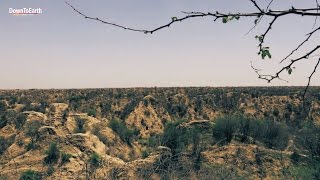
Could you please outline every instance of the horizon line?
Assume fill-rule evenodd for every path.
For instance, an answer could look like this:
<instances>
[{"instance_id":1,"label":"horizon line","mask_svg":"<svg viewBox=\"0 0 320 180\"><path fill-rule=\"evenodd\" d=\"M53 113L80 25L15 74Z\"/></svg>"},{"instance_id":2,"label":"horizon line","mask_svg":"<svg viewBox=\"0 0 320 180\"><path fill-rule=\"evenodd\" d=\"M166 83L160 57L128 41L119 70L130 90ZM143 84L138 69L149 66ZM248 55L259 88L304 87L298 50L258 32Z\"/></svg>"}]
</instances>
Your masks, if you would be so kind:
<instances>
[{"instance_id":1,"label":"horizon line","mask_svg":"<svg viewBox=\"0 0 320 180\"><path fill-rule=\"evenodd\" d=\"M300 86L296 85L288 86L277 85L275 86L149 86L141 87L143 86L129 87L111 87L93 88L15 88L9 89L11 88L4 89L0 89L0 91L5 91L22 90L86 90L105 89L143 89L162 88L160 89L169 88L247 88L274 88L281 87L285 88L292 87L301 88L305 88L308 86ZM320 88L320 86L311 86L310 84L309 88Z\"/></svg>"}]
</instances>

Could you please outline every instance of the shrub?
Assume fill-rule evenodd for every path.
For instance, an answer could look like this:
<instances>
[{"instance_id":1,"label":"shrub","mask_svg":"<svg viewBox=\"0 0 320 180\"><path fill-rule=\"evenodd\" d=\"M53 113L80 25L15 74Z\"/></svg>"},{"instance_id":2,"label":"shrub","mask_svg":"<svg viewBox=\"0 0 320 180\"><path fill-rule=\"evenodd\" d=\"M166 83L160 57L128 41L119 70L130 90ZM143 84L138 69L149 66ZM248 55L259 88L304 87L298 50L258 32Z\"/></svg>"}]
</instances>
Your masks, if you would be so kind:
<instances>
[{"instance_id":1,"label":"shrub","mask_svg":"<svg viewBox=\"0 0 320 180\"><path fill-rule=\"evenodd\" d=\"M298 163L300 159L300 155L295 151L290 155L290 159L293 161L291 162Z\"/></svg>"},{"instance_id":2,"label":"shrub","mask_svg":"<svg viewBox=\"0 0 320 180\"><path fill-rule=\"evenodd\" d=\"M108 144L108 140L107 137L105 137L102 133L101 135L101 131L103 128L103 127L107 126L103 123L96 123L98 124L94 124L92 127L92 131L91 129L92 134L93 134L98 137L100 141L107 145Z\"/></svg>"},{"instance_id":3,"label":"shrub","mask_svg":"<svg viewBox=\"0 0 320 180\"><path fill-rule=\"evenodd\" d=\"M37 139L39 135L39 131L38 131L41 126L41 125L40 121L34 120L36 121L31 121L26 124L26 129L25 131L27 132L25 132L27 136L31 137L31 141L33 142Z\"/></svg>"},{"instance_id":4,"label":"shrub","mask_svg":"<svg viewBox=\"0 0 320 180\"><path fill-rule=\"evenodd\" d=\"M278 115L279 117L279 111L276 107L273 111L273 115L277 117Z\"/></svg>"},{"instance_id":5,"label":"shrub","mask_svg":"<svg viewBox=\"0 0 320 180\"><path fill-rule=\"evenodd\" d=\"M10 96L9 103L10 104L15 104L16 103L18 98L15 96Z\"/></svg>"},{"instance_id":6,"label":"shrub","mask_svg":"<svg viewBox=\"0 0 320 180\"><path fill-rule=\"evenodd\" d=\"M72 155L67 153L62 153L61 156L61 165L66 164L64 163L70 162L70 157L71 159Z\"/></svg>"},{"instance_id":7,"label":"shrub","mask_svg":"<svg viewBox=\"0 0 320 180\"><path fill-rule=\"evenodd\" d=\"M51 143L47 151L45 153L48 155L44 158L44 162L47 164L50 164L57 163L58 160L60 156L60 152L56 143L54 142L52 143Z\"/></svg>"},{"instance_id":8,"label":"shrub","mask_svg":"<svg viewBox=\"0 0 320 180\"><path fill-rule=\"evenodd\" d=\"M306 164L298 163L291 168L291 174L293 175L294 179L312 179L316 180L320 179L320 161L311 161Z\"/></svg>"},{"instance_id":9,"label":"shrub","mask_svg":"<svg viewBox=\"0 0 320 180\"><path fill-rule=\"evenodd\" d=\"M97 114L95 109L89 109L87 112L88 116L91 116L96 117L96 113Z\"/></svg>"},{"instance_id":10,"label":"shrub","mask_svg":"<svg viewBox=\"0 0 320 180\"><path fill-rule=\"evenodd\" d=\"M260 135L256 134L256 137L253 137L260 140L269 148L282 149L286 147L288 140L288 131L287 127L283 124L270 120L265 120L261 125L263 126L259 128L260 130Z\"/></svg>"},{"instance_id":11,"label":"shrub","mask_svg":"<svg viewBox=\"0 0 320 180\"><path fill-rule=\"evenodd\" d=\"M150 136L147 142L147 144L149 147L153 147L157 146L157 143L158 145L157 139L159 139L159 136L153 135L155 136Z\"/></svg>"},{"instance_id":12,"label":"shrub","mask_svg":"<svg viewBox=\"0 0 320 180\"><path fill-rule=\"evenodd\" d=\"M121 120L122 119L126 119L129 115L134 109L138 105L139 101L138 99L133 99L128 103L127 103L120 115Z\"/></svg>"},{"instance_id":13,"label":"shrub","mask_svg":"<svg viewBox=\"0 0 320 180\"><path fill-rule=\"evenodd\" d=\"M126 125L121 121L113 119L109 122L108 126L115 132L119 135L122 140L129 144L131 143L131 138L139 134L139 131L136 129L132 130L128 129Z\"/></svg>"},{"instance_id":14,"label":"shrub","mask_svg":"<svg viewBox=\"0 0 320 180\"><path fill-rule=\"evenodd\" d=\"M246 117L242 115L228 115L217 118L213 127L213 137L220 143L229 143L232 139L236 135L240 137L240 141L244 142L250 137L254 139L254 140L258 140L265 144L268 148L272 148L281 149L286 147L288 140L288 131L287 126L281 123L276 122L272 120L260 120Z\"/></svg>"},{"instance_id":15,"label":"shrub","mask_svg":"<svg viewBox=\"0 0 320 180\"><path fill-rule=\"evenodd\" d=\"M101 110L101 114L104 116L105 116L109 113L110 113L112 107L110 103L108 102L102 102L100 105Z\"/></svg>"},{"instance_id":16,"label":"shrub","mask_svg":"<svg viewBox=\"0 0 320 180\"><path fill-rule=\"evenodd\" d=\"M0 116L0 128L2 128L6 126L8 121L7 120L6 116L3 114L4 115Z\"/></svg>"},{"instance_id":17,"label":"shrub","mask_svg":"<svg viewBox=\"0 0 320 180\"><path fill-rule=\"evenodd\" d=\"M224 116L216 119L215 124L213 128L213 136L219 141L225 142L228 143L232 140L233 136L238 130L239 122L240 122L237 116Z\"/></svg>"},{"instance_id":18,"label":"shrub","mask_svg":"<svg viewBox=\"0 0 320 180\"><path fill-rule=\"evenodd\" d=\"M8 145L6 139L2 136L0 136L0 154L2 154L8 147Z\"/></svg>"},{"instance_id":19,"label":"shrub","mask_svg":"<svg viewBox=\"0 0 320 180\"><path fill-rule=\"evenodd\" d=\"M74 131L76 133L85 133L85 124L86 120L84 118L78 117L74 120L76 120L76 127Z\"/></svg>"},{"instance_id":20,"label":"shrub","mask_svg":"<svg viewBox=\"0 0 320 180\"><path fill-rule=\"evenodd\" d=\"M0 101L0 113L5 112L7 109L7 105L5 101Z\"/></svg>"},{"instance_id":21,"label":"shrub","mask_svg":"<svg viewBox=\"0 0 320 180\"><path fill-rule=\"evenodd\" d=\"M301 144L306 148L313 158L314 157L320 156L320 128L316 126L316 125L309 121L305 124L304 124L302 129L299 135L299 139L300 143Z\"/></svg>"},{"instance_id":22,"label":"shrub","mask_svg":"<svg viewBox=\"0 0 320 180\"><path fill-rule=\"evenodd\" d=\"M176 122L169 122L165 127L164 132L161 138L161 144L171 149L173 155L174 155L181 152L185 150L188 145L192 144L194 148L196 146L198 142L195 142L195 139L199 139L194 137L197 137L200 133L201 132L194 130L192 127L191 129L187 128L183 128L177 127L184 121L178 121Z\"/></svg>"},{"instance_id":23,"label":"shrub","mask_svg":"<svg viewBox=\"0 0 320 180\"><path fill-rule=\"evenodd\" d=\"M6 151L8 147L10 147L14 142L16 136L15 135L11 135L11 136L6 138L2 136L0 136L0 155Z\"/></svg>"},{"instance_id":24,"label":"shrub","mask_svg":"<svg viewBox=\"0 0 320 180\"><path fill-rule=\"evenodd\" d=\"M62 118L64 121L65 122L67 120L68 114L69 113L67 109L66 111L63 112Z\"/></svg>"},{"instance_id":25,"label":"shrub","mask_svg":"<svg viewBox=\"0 0 320 180\"><path fill-rule=\"evenodd\" d=\"M255 120L253 119L246 118L242 116L240 116L239 119L239 127L238 125L239 131L238 129L239 133L241 142L243 142L247 141L253 128L253 123L251 123Z\"/></svg>"},{"instance_id":26,"label":"shrub","mask_svg":"<svg viewBox=\"0 0 320 180\"><path fill-rule=\"evenodd\" d=\"M42 178L41 174L39 172L31 170L26 170L28 171L23 172L20 177L19 180L41 180Z\"/></svg>"},{"instance_id":27,"label":"shrub","mask_svg":"<svg viewBox=\"0 0 320 180\"><path fill-rule=\"evenodd\" d=\"M16 129L20 129L24 124L27 118L28 117L24 114L23 113L19 113L14 120L14 124L16 128Z\"/></svg>"},{"instance_id":28,"label":"shrub","mask_svg":"<svg viewBox=\"0 0 320 180\"><path fill-rule=\"evenodd\" d=\"M100 156L100 155L95 152L93 152L90 157L89 161L91 165L91 166L96 167L97 167L101 166L102 160Z\"/></svg>"},{"instance_id":29,"label":"shrub","mask_svg":"<svg viewBox=\"0 0 320 180\"><path fill-rule=\"evenodd\" d=\"M143 150L145 151L142 151L142 158L144 159L148 157L149 156L149 152L147 150Z\"/></svg>"},{"instance_id":30,"label":"shrub","mask_svg":"<svg viewBox=\"0 0 320 180\"><path fill-rule=\"evenodd\" d=\"M19 138L16 143L19 147L22 147L24 144L24 142L22 138Z\"/></svg>"},{"instance_id":31,"label":"shrub","mask_svg":"<svg viewBox=\"0 0 320 180\"><path fill-rule=\"evenodd\" d=\"M31 141L25 146L25 149L28 151L34 149L38 148L36 147L38 146L34 143L36 142Z\"/></svg>"}]
</instances>

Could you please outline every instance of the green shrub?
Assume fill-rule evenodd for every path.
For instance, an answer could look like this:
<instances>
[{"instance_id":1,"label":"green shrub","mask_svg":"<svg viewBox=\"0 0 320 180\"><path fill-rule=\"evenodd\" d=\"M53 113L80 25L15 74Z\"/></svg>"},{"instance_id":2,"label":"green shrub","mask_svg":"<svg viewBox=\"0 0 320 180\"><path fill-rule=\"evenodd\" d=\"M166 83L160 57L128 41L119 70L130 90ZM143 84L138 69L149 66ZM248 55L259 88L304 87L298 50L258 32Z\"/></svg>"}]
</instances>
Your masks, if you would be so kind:
<instances>
[{"instance_id":1,"label":"green shrub","mask_svg":"<svg viewBox=\"0 0 320 180\"><path fill-rule=\"evenodd\" d=\"M291 161L294 163L298 163L300 159L300 157L299 152L298 154L295 150L290 156Z\"/></svg>"},{"instance_id":2,"label":"green shrub","mask_svg":"<svg viewBox=\"0 0 320 180\"><path fill-rule=\"evenodd\" d=\"M195 158L199 158L200 153L202 149L200 142L203 140L202 135L203 134L205 133L204 129L201 129L196 126L187 128L179 126L185 121L181 120L180 121L172 122L167 123L164 129L164 131L161 137L161 145L170 148L173 156L184 151L189 151L190 149L192 154ZM156 137L154 138L149 138L149 142L153 144L156 139ZM157 144L156 141L155 144Z\"/></svg>"},{"instance_id":3,"label":"green shrub","mask_svg":"<svg viewBox=\"0 0 320 180\"><path fill-rule=\"evenodd\" d=\"M16 143L19 147L21 147L25 144L24 143L23 139L19 138Z\"/></svg>"},{"instance_id":4,"label":"green shrub","mask_svg":"<svg viewBox=\"0 0 320 180\"><path fill-rule=\"evenodd\" d=\"M91 166L96 167L97 167L101 166L102 160L100 156L100 155L95 152L93 152L90 157L89 161L91 165Z\"/></svg>"},{"instance_id":5,"label":"green shrub","mask_svg":"<svg viewBox=\"0 0 320 180\"><path fill-rule=\"evenodd\" d=\"M164 132L161 138L161 144L171 149L173 155L174 155L183 151L190 145L194 147L196 147L200 140L198 137L200 133L200 131L198 131L193 128L182 128L178 126L184 121L178 121L176 122L171 122L167 123L165 127Z\"/></svg>"},{"instance_id":6,"label":"green shrub","mask_svg":"<svg viewBox=\"0 0 320 180\"><path fill-rule=\"evenodd\" d=\"M305 163L307 164L302 164L298 163L292 167L291 168L290 170L292 175L293 175L294 179L299 179L314 180L312 179L316 180L320 179L320 162L319 160L317 161L312 161Z\"/></svg>"},{"instance_id":7,"label":"green shrub","mask_svg":"<svg viewBox=\"0 0 320 180\"><path fill-rule=\"evenodd\" d=\"M160 137L156 135L152 136L150 136L147 142L147 144L149 147L153 147L157 146L158 142L157 142Z\"/></svg>"},{"instance_id":8,"label":"green shrub","mask_svg":"<svg viewBox=\"0 0 320 180\"><path fill-rule=\"evenodd\" d=\"M40 121L34 120L35 121L31 121L26 124L25 132L27 136L31 137L31 141L33 142L36 141L39 135L39 131L38 131L41 126L41 125Z\"/></svg>"},{"instance_id":9,"label":"green shrub","mask_svg":"<svg viewBox=\"0 0 320 180\"><path fill-rule=\"evenodd\" d=\"M56 143L54 142L52 143L51 143L47 151L45 153L48 155L44 158L44 162L47 164L52 164L57 163L58 160L60 156L60 152Z\"/></svg>"},{"instance_id":10,"label":"green shrub","mask_svg":"<svg viewBox=\"0 0 320 180\"><path fill-rule=\"evenodd\" d=\"M6 137L0 136L0 155L6 151L8 147L9 147L14 143L16 135L11 135L10 137Z\"/></svg>"},{"instance_id":11,"label":"green shrub","mask_svg":"<svg viewBox=\"0 0 320 180\"><path fill-rule=\"evenodd\" d=\"M24 124L27 118L27 115L23 114L24 113L19 113L14 120L14 124L16 128L16 129L20 129Z\"/></svg>"},{"instance_id":12,"label":"green shrub","mask_svg":"<svg viewBox=\"0 0 320 180\"><path fill-rule=\"evenodd\" d=\"M84 118L78 117L75 119L76 123L76 129L75 127L74 133L85 133L85 124L86 120Z\"/></svg>"},{"instance_id":13,"label":"green shrub","mask_svg":"<svg viewBox=\"0 0 320 180\"><path fill-rule=\"evenodd\" d=\"M102 115L105 116L110 113L111 109L112 106L111 106L110 102L106 101L108 102L103 102L100 104L101 112Z\"/></svg>"},{"instance_id":14,"label":"green shrub","mask_svg":"<svg viewBox=\"0 0 320 180\"><path fill-rule=\"evenodd\" d=\"M106 124L104 123L96 123L98 124L94 124L92 127L92 131L91 129L92 134L93 134L98 137L100 141L104 143L106 145L108 144L108 140L107 137L104 136L101 132L104 127L106 127Z\"/></svg>"},{"instance_id":15,"label":"green shrub","mask_svg":"<svg viewBox=\"0 0 320 180\"><path fill-rule=\"evenodd\" d=\"M70 157L71 159L72 155L67 153L62 153L61 156L61 165L66 164L64 163L70 162Z\"/></svg>"},{"instance_id":16,"label":"green shrub","mask_svg":"<svg viewBox=\"0 0 320 180\"><path fill-rule=\"evenodd\" d=\"M128 103L126 104L123 110L120 115L121 120L122 119L126 119L129 115L139 103L140 101L137 99L133 99Z\"/></svg>"},{"instance_id":17,"label":"green shrub","mask_svg":"<svg viewBox=\"0 0 320 180\"><path fill-rule=\"evenodd\" d=\"M0 128L2 128L6 126L8 121L7 120L6 115L4 114L0 116Z\"/></svg>"},{"instance_id":18,"label":"green shrub","mask_svg":"<svg viewBox=\"0 0 320 180\"><path fill-rule=\"evenodd\" d=\"M310 153L311 157L315 157L320 156L320 128L315 125L314 123L309 121L305 124L304 124L302 129L298 137L299 139L300 144L302 144L308 151Z\"/></svg>"},{"instance_id":19,"label":"green shrub","mask_svg":"<svg viewBox=\"0 0 320 180\"><path fill-rule=\"evenodd\" d=\"M88 116L91 116L96 117L96 113L97 114L95 109L89 109L87 112Z\"/></svg>"},{"instance_id":20,"label":"green shrub","mask_svg":"<svg viewBox=\"0 0 320 180\"><path fill-rule=\"evenodd\" d=\"M11 109L9 109L4 113L2 114L2 118L4 122L3 123L4 126L8 124L15 125L16 125L16 123L17 117L19 113L18 114L15 110Z\"/></svg>"},{"instance_id":21,"label":"green shrub","mask_svg":"<svg viewBox=\"0 0 320 180\"><path fill-rule=\"evenodd\" d=\"M5 101L0 101L0 113L5 112L7 109L7 105Z\"/></svg>"},{"instance_id":22,"label":"green shrub","mask_svg":"<svg viewBox=\"0 0 320 180\"><path fill-rule=\"evenodd\" d=\"M234 134L238 131L240 121L238 117L236 116L221 116L223 117L218 117L215 122L215 124L213 128L213 134L214 138L218 141L229 143L232 139Z\"/></svg>"},{"instance_id":23,"label":"green shrub","mask_svg":"<svg viewBox=\"0 0 320 180\"><path fill-rule=\"evenodd\" d=\"M139 131L136 129L132 130L128 129L124 122L118 120L112 119L109 123L108 125L112 130L118 134L123 141L129 144L131 143L131 139L135 136L139 134Z\"/></svg>"},{"instance_id":24,"label":"green shrub","mask_svg":"<svg viewBox=\"0 0 320 180\"><path fill-rule=\"evenodd\" d=\"M34 141L30 141L25 147L25 148L27 151L32 150L37 148L37 146Z\"/></svg>"},{"instance_id":25,"label":"green shrub","mask_svg":"<svg viewBox=\"0 0 320 180\"><path fill-rule=\"evenodd\" d=\"M250 137L263 143L269 148L282 149L286 147L288 140L288 130L286 125L281 123L276 122L272 120L260 120L246 117L242 115L236 114L238 115L228 115L217 118L213 127L213 136L217 142L224 144L225 143L229 143L234 136L240 137L240 141L245 142Z\"/></svg>"},{"instance_id":26,"label":"green shrub","mask_svg":"<svg viewBox=\"0 0 320 180\"><path fill-rule=\"evenodd\" d=\"M142 153L142 158L144 159L148 157L149 156L149 152L147 150L143 150Z\"/></svg>"},{"instance_id":27,"label":"green shrub","mask_svg":"<svg viewBox=\"0 0 320 180\"><path fill-rule=\"evenodd\" d=\"M261 123L262 127L260 127L260 135L256 134L255 138L263 142L269 148L282 149L286 147L288 142L288 136L289 138L287 126L283 124L276 122L272 120L264 120L262 124Z\"/></svg>"},{"instance_id":28,"label":"green shrub","mask_svg":"<svg viewBox=\"0 0 320 180\"><path fill-rule=\"evenodd\" d=\"M41 180L42 178L41 174L39 172L31 170L26 170L28 171L23 172L20 177L19 180Z\"/></svg>"},{"instance_id":29,"label":"green shrub","mask_svg":"<svg viewBox=\"0 0 320 180\"><path fill-rule=\"evenodd\" d=\"M278 115L279 117L279 111L276 107L273 111L273 115L277 117Z\"/></svg>"},{"instance_id":30,"label":"green shrub","mask_svg":"<svg viewBox=\"0 0 320 180\"><path fill-rule=\"evenodd\" d=\"M8 148L8 144L6 139L4 138L6 137L0 136L0 154L1 154Z\"/></svg>"}]
</instances>

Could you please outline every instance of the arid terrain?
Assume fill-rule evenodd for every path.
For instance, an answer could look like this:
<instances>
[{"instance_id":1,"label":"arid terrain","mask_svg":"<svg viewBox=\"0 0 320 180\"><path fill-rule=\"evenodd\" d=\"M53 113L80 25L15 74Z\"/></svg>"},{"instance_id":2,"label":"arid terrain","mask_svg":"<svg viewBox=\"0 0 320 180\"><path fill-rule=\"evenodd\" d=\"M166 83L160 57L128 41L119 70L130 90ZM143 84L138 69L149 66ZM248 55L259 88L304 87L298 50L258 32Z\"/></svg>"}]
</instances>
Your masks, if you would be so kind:
<instances>
[{"instance_id":1,"label":"arid terrain","mask_svg":"<svg viewBox=\"0 0 320 180\"><path fill-rule=\"evenodd\" d=\"M320 179L320 87L310 87L304 102L302 101L303 87L263 87L211 88L207 87L171 88L156 88L149 88L58 90L0 90L0 179L144 179Z\"/></svg>"}]
</instances>

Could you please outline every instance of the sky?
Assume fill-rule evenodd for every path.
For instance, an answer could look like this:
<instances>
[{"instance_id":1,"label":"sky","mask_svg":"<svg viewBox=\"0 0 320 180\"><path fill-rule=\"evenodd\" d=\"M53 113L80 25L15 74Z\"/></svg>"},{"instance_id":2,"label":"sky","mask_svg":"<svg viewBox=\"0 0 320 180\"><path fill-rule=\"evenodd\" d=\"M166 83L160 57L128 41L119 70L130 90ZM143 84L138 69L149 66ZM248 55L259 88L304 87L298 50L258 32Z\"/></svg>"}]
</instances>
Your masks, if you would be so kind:
<instances>
[{"instance_id":1,"label":"sky","mask_svg":"<svg viewBox=\"0 0 320 180\"><path fill-rule=\"evenodd\" d=\"M271 74L280 69L285 64L279 64L280 60L306 38L305 34L312 30L314 19L297 16L293 16L282 18L274 25L266 41L272 54L272 59L262 60L257 54L257 41L254 37L263 33L270 18L265 18L258 27L246 35L248 31L254 24L254 19L246 18L225 24L220 21L214 22L212 18L199 18L177 23L152 35L128 31L85 19L75 12L61 0L0 0L0 89L63 88L99 88L132 87L207 86L217 87L224 86L302 86L307 85L307 78L312 71L317 57L306 60L296 65L292 75L285 73L280 77L290 82L275 80L271 83L258 79L251 67L251 61L255 67L265 70L262 73ZM135 28L150 29L160 26L169 22L173 16L182 17L181 11L226 12L235 12L256 11L255 7L247 0L147 0L66 0L86 15ZM272 9L285 9L291 7L307 7L314 6L315 0L281 0L273 2ZM43 14L23 16L15 16L8 13L9 8L42 8ZM320 35L318 34L293 57L299 56L319 43ZM312 85L320 85L320 69L312 80ZM259 5L266 6L267 0L258 0Z\"/></svg>"}]
</instances>

